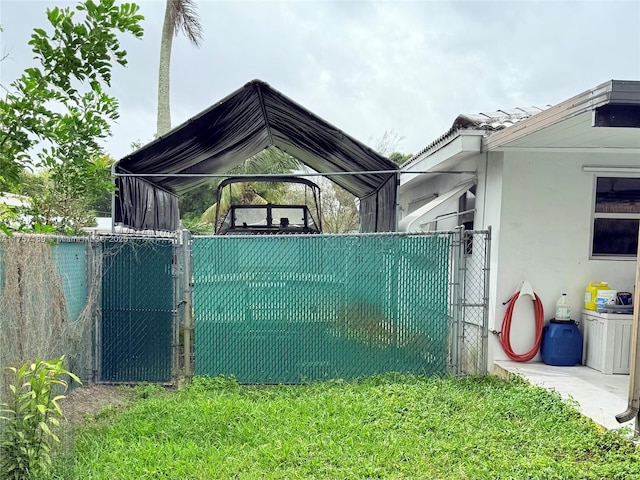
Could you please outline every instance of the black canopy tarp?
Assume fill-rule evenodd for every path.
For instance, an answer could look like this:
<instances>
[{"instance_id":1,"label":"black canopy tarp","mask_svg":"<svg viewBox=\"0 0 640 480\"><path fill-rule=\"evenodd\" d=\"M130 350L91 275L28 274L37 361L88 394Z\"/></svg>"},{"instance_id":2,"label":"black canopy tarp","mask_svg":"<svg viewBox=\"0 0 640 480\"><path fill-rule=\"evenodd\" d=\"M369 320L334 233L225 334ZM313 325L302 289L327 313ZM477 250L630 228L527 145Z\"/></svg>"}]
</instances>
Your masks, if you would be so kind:
<instances>
[{"instance_id":1,"label":"black canopy tarp","mask_svg":"<svg viewBox=\"0 0 640 480\"><path fill-rule=\"evenodd\" d=\"M395 230L396 173L374 173L397 170L396 165L385 157L336 128L261 81L254 80L204 111L169 132L117 162L115 168L118 191L116 198L114 220L137 230L175 230L178 226L179 216L177 196L207 181L206 177L168 176L175 174L223 174L246 159L273 145L321 173L340 172L363 172L356 175L327 175L330 179L360 199L360 223L362 232L391 231Z\"/></svg>"}]
</instances>

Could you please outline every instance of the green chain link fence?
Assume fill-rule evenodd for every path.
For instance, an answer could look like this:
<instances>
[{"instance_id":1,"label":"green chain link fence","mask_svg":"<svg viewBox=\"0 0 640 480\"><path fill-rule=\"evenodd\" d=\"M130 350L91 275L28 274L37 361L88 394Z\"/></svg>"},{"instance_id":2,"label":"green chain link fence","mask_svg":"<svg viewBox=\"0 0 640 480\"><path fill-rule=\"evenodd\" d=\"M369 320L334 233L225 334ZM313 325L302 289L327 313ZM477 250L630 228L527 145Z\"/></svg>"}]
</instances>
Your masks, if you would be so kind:
<instances>
[{"instance_id":1,"label":"green chain link fence","mask_svg":"<svg viewBox=\"0 0 640 480\"><path fill-rule=\"evenodd\" d=\"M94 365L92 336L97 306L95 290L91 272L95 262L91 256L86 238L75 237L25 235L16 234L11 237L2 237L0 243L0 332L0 366L18 366L39 356L44 359L57 358L65 354L68 369L74 372L84 381L92 380ZM0 396L4 397L5 381L0 384Z\"/></svg>"},{"instance_id":2,"label":"green chain link fence","mask_svg":"<svg viewBox=\"0 0 640 480\"><path fill-rule=\"evenodd\" d=\"M390 234L294 236L195 237L191 241L192 257L188 255L189 240L179 246L173 238L100 237L95 239L17 235L0 241L0 366L15 365L39 356L51 358L65 354L70 369L87 381L122 382L170 382L186 364L195 364L195 374L234 375L243 383L295 383L333 378L351 378L389 371L400 371L421 374L486 374L486 335L489 233L463 231L416 235ZM185 293L192 288L195 319L195 355L178 364L179 324L192 310Z\"/></svg>"},{"instance_id":3,"label":"green chain link fence","mask_svg":"<svg viewBox=\"0 0 640 480\"><path fill-rule=\"evenodd\" d=\"M172 268L174 244L170 239L124 239L115 237L101 241L103 262L102 269L102 319L100 333L100 380L104 382L170 382L172 375L172 344L174 324L174 298Z\"/></svg>"},{"instance_id":4,"label":"green chain link fence","mask_svg":"<svg viewBox=\"0 0 640 480\"><path fill-rule=\"evenodd\" d=\"M447 370L449 327L448 306L450 234L434 235L371 234L367 235L193 237L193 298L195 321L195 373L203 375L234 375L243 383L294 383L335 378L351 378L391 371L411 372L418 374L444 374Z\"/></svg>"}]
</instances>

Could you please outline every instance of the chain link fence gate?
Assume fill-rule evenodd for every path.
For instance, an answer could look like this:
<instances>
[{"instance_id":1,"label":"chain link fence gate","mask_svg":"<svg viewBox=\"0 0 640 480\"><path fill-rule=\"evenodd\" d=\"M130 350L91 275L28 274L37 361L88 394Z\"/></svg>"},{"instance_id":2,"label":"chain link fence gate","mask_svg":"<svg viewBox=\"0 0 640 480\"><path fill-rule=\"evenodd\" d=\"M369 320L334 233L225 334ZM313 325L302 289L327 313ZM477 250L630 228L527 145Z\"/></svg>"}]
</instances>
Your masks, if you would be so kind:
<instances>
[{"instance_id":1,"label":"chain link fence gate","mask_svg":"<svg viewBox=\"0 0 640 480\"><path fill-rule=\"evenodd\" d=\"M175 371L177 337L176 333L177 313L175 306L176 272L174 251L176 247L175 239L148 238L106 237L101 241L102 255L102 319L99 331L99 381L104 382L170 382Z\"/></svg>"},{"instance_id":2,"label":"chain link fence gate","mask_svg":"<svg viewBox=\"0 0 640 480\"><path fill-rule=\"evenodd\" d=\"M0 237L0 309L3 315L0 319L0 367L19 365L38 357L49 359L65 355L66 367L75 373L85 382L167 382L172 380L179 368L177 351L179 343L177 318L182 276L177 261L178 242L173 238L146 238L122 236L76 237L15 234L11 237ZM0 381L0 398L5 391L4 382Z\"/></svg>"},{"instance_id":3,"label":"chain link fence gate","mask_svg":"<svg viewBox=\"0 0 640 480\"><path fill-rule=\"evenodd\" d=\"M488 313L490 244L491 236L490 231L470 231L461 227L450 233L450 256L451 260L449 276L450 280L449 294L450 334L449 369L453 375L487 375Z\"/></svg>"},{"instance_id":4,"label":"chain link fence gate","mask_svg":"<svg viewBox=\"0 0 640 480\"><path fill-rule=\"evenodd\" d=\"M357 377L392 371L412 372L418 374L486 374L486 319L488 260L488 233L459 231L416 235L386 234L301 236L193 237L193 309L195 316L195 374L234 375L243 383L298 383L302 381Z\"/></svg>"}]
</instances>

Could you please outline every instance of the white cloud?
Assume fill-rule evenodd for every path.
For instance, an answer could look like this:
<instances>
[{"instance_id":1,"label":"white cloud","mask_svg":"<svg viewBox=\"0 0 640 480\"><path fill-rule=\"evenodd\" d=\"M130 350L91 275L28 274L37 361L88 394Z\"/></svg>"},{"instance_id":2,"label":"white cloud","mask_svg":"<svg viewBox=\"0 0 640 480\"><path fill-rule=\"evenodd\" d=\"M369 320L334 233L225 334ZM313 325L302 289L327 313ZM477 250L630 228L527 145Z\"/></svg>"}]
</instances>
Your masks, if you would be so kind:
<instances>
[{"instance_id":1,"label":"white cloud","mask_svg":"<svg viewBox=\"0 0 640 480\"><path fill-rule=\"evenodd\" d=\"M205 41L201 49L195 49L182 37L175 38L172 65L172 118L175 126L257 77L346 132L366 143L390 129L405 137L402 150L415 153L450 127L456 115L523 106L554 104L611 79L640 79L640 2L604 2L576 1L530 2L392 1L388 2L298 1L199 1ZM141 10L146 17L143 41L125 40L130 62L128 69L115 69L113 92L121 101L121 118L107 147L115 157L128 154L130 141L151 139L155 130L156 76L164 1L142 1ZM0 22L4 27L1 51L10 47L13 59L2 63L1 82L5 85L32 61L26 42L33 27L45 24L45 6L75 3L58 1L34 2L3 0Z\"/></svg>"}]
</instances>

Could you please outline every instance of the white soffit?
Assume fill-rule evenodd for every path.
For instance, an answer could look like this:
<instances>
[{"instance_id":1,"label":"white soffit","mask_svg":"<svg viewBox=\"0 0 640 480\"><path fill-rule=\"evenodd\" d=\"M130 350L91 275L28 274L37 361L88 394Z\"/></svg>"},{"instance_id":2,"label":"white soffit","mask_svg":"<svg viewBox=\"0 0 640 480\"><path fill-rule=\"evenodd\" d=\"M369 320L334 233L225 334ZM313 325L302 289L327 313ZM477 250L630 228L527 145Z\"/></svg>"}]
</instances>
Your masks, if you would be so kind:
<instances>
[{"instance_id":1,"label":"white soffit","mask_svg":"<svg viewBox=\"0 0 640 480\"><path fill-rule=\"evenodd\" d=\"M598 108L607 105L640 105L640 81L630 81L611 80L530 117L510 127L492 134L486 139L484 149L492 151L537 149L535 151L571 149L576 151L600 149L611 151L631 151L640 147L640 128L608 127L594 127L593 115Z\"/></svg>"},{"instance_id":2,"label":"white soffit","mask_svg":"<svg viewBox=\"0 0 640 480\"><path fill-rule=\"evenodd\" d=\"M592 127L592 112L585 112L581 114L536 131L503 144L497 149L502 150L554 149L558 150L607 149L626 151L640 148L640 129L636 128L606 127Z\"/></svg>"},{"instance_id":3,"label":"white soffit","mask_svg":"<svg viewBox=\"0 0 640 480\"><path fill-rule=\"evenodd\" d=\"M409 165L401 169L400 184L401 187L414 182L422 175L414 172L431 172L436 173L440 171L448 172L457 170L460 162L476 154L480 153L482 145L483 131L471 130L473 131L459 131L453 139L444 145L431 152L426 152L422 158L418 158Z\"/></svg>"}]
</instances>

